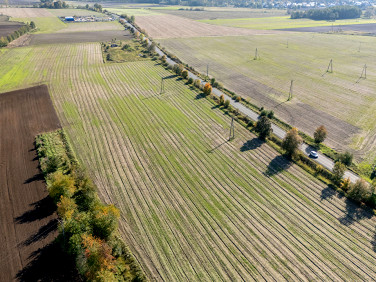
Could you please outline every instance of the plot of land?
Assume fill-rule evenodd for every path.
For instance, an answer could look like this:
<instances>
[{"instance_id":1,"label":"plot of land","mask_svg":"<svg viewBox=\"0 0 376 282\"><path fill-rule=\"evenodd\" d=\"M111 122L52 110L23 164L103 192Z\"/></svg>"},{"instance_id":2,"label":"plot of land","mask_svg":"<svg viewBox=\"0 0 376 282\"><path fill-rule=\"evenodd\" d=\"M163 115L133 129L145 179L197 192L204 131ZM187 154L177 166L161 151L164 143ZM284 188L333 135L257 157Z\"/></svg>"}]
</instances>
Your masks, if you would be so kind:
<instances>
[{"instance_id":1,"label":"plot of land","mask_svg":"<svg viewBox=\"0 0 376 282\"><path fill-rule=\"evenodd\" d=\"M276 29L284 29L306 27L328 26L332 26L334 22L326 21L318 21L307 19L292 19L288 16L281 16L277 17L259 18L237 19L224 19L204 20L200 20L200 22L223 26L244 28L255 29L267 30ZM345 20L339 20L335 21L334 25L364 24L369 23L376 23L376 19L349 19Z\"/></svg>"},{"instance_id":2,"label":"plot of land","mask_svg":"<svg viewBox=\"0 0 376 282\"><path fill-rule=\"evenodd\" d=\"M231 142L227 142L230 119L200 95L191 91L176 77L151 61L117 64L102 64L99 44L78 44L70 46L58 45L29 47L12 49L0 56L0 63L6 67L0 70L0 89L7 88L43 80L49 83L54 103L80 160L86 167L99 188L101 197L104 201L113 203L121 209L121 233L151 279L171 281L214 280L372 280L376 280L376 254L374 249L376 220L371 213L361 210L351 202L340 198L328 187L289 162L240 126L235 126L236 138ZM159 94L161 76L165 78L165 94Z\"/></svg>"},{"instance_id":3,"label":"plot of land","mask_svg":"<svg viewBox=\"0 0 376 282\"><path fill-rule=\"evenodd\" d=\"M6 36L11 34L15 31L19 29L19 28L24 25L22 23L10 22L1 22L0 20L0 37L6 37Z\"/></svg>"},{"instance_id":4,"label":"plot of land","mask_svg":"<svg viewBox=\"0 0 376 282\"><path fill-rule=\"evenodd\" d=\"M205 11L184 10L172 9L160 9L162 10L155 9L152 10L160 13L173 15L191 19L195 20L214 19L227 19L250 18L269 17L285 15L286 11L285 10L257 9L215 9L205 8Z\"/></svg>"},{"instance_id":5,"label":"plot of land","mask_svg":"<svg viewBox=\"0 0 376 282\"><path fill-rule=\"evenodd\" d=\"M38 161L34 145L35 136L40 133L58 129L60 125L46 86L41 86L8 93L0 94L0 213L0 228L1 232L0 241L0 281L11 281L17 278L22 281L53 281L53 272L66 274L61 278L72 279L70 270L59 260L66 258L54 246L48 246L57 235L57 217L55 213L55 207L52 201L48 196L43 178L38 168Z\"/></svg>"},{"instance_id":6,"label":"plot of land","mask_svg":"<svg viewBox=\"0 0 376 282\"><path fill-rule=\"evenodd\" d=\"M53 13L52 15L47 9L35 8L0 8L0 14L8 15L9 16L15 18L25 18L44 17L53 17Z\"/></svg>"},{"instance_id":7,"label":"plot of land","mask_svg":"<svg viewBox=\"0 0 376 282\"><path fill-rule=\"evenodd\" d=\"M243 96L248 97L256 104L274 110L280 118L312 136L316 127L322 124L328 128L329 134L327 144L340 150L349 146L357 151L358 157L363 157L372 163L375 157L376 135L376 97L373 92L376 87L376 74L371 67L367 68L367 79L359 79L365 62L369 67L376 62L373 55L376 51L375 38L369 37L299 33L287 33L275 35L250 37L225 37L160 40L161 44L184 61L204 74L209 62L209 73L230 89ZM290 88L291 80L294 80L293 89L294 97L291 102L286 102ZM326 73L330 59L333 59L334 73ZM260 60L254 60L256 47Z\"/></svg>"},{"instance_id":8,"label":"plot of land","mask_svg":"<svg viewBox=\"0 0 376 282\"><path fill-rule=\"evenodd\" d=\"M58 30L57 33L74 32L87 32L102 31L123 30L124 30L124 27L118 22L112 21L114 22L75 22L66 24L66 28Z\"/></svg>"},{"instance_id":9,"label":"plot of land","mask_svg":"<svg viewBox=\"0 0 376 282\"><path fill-rule=\"evenodd\" d=\"M73 32L45 34L40 34L32 35L30 43L31 45L44 44L53 44L62 43L60 44L67 43L65 44L72 43L95 42L109 41L115 38L118 40L130 40L132 38L128 31L114 31L110 30L108 31L104 31L82 32Z\"/></svg>"},{"instance_id":10,"label":"plot of land","mask_svg":"<svg viewBox=\"0 0 376 282\"><path fill-rule=\"evenodd\" d=\"M295 28L283 29L287 31L309 32L322 32L326 33L331 32L342 32L353 31L369 35L374 35L376 32L376 23L372 23L368 24L364 24L344 25L340 25L326 26L309 27Z\"/></svg>"},{"instance_id":11,"label":"plot of land","mask_svg":"<svg viewBox=\"0 0 376 282\"><path fill-rule=\"evenodd\" d=\"M189 19L171 15L152 15L148 16L136 17L136 22L141 28L146 30L149 36L153 38L183 38L188 37L211 36L223 36L248 35L271 34L278 32L279 31L266 31L242 29L241 28L223 27L197 22Z\"/></svg>"}]
</instances>

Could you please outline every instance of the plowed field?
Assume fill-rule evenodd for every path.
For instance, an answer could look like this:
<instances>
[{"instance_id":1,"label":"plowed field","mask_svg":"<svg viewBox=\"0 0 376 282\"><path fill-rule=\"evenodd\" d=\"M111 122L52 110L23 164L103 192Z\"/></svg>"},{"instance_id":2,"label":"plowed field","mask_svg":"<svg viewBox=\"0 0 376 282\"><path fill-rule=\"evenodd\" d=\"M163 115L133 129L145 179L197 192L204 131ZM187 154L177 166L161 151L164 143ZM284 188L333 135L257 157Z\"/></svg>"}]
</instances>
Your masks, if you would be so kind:
<instances>
[{"instance_id":1,"label":"plowed field","mask_svg":"<svg viewBox=\"0 0 376 282\"><path fill-rule=\"evenodd\" d=\"M69 272L65 266L60 264L59 251L51 245L47 247L57 235L57 217L54 212L55 208L47 193L45 184L38 168L38 161L35 150L34 141L37 134L59 128L60 124L52 103L46 86L40 86L8 93L0 94L0 231L0 281L11 281L17 278L22 281L36 281L40 278L44 281L51 281L54 272L65 271L68 279Z\"/></svg>"},{"instance_id":2,"label":"plowed field","mask_svg":"<svg viewBox=\"0 0 376 282\"><path fill-rule=\"evenodd\" d=\"M79 159L87 168L98 187L102 200L115 204L121 211L120 231L150 279L170 281L273 280L376 280L375 230L376 221L372 213L362 210L355 204L340 197L331 189L285 159L240 126L235 126L235 140L228 142L230 118L225 116L208 101L190 90L178 79L152 61L112 64L102 64L99 44L80 44L71 46L55 45L12 49L13 67L1 70L0 89L43 80L49 84L58 114L71 139ZM161 77L165 77L165 94L159 95ZM0 62L9 63L2 54Z\"/></svg>"},{"instance_id":3,"label":"plowed field","mask_svg":"<svg viewBox=\"0 0 376 282\"><path fill-rule=\"evenodd\" d=\"M221 26L217 26L199 22L177 16L169 15L152 15L148 16L144 16L136 17L136 22L141 28L146 30L149 36L153 38L185 38L190 37L213 36L222 36L245 35L251 35L270 34L279 33L279 31L270 31L254 30Z\"/></svg>"}]
</instances>

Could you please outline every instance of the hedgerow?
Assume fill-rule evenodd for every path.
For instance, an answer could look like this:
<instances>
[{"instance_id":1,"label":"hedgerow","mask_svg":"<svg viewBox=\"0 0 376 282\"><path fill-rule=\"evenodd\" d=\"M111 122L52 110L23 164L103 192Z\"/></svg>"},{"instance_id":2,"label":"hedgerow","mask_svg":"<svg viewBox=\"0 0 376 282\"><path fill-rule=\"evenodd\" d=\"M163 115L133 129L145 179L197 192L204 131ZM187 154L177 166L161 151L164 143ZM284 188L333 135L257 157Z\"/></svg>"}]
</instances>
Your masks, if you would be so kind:
<instances>
[{"instance_id":1,"label":"hedgerow","mask_svg":"<svg viewBox=\"0 0 376 282\"><path fill-rule=\"evenodd\" d=\"M57 212L61 220L60 233L57 239L64 251L71 255L76 260L76 266L80 274L90 281L142 281L146 279L140 267L127 247L121 240L117 230L120 213L115 206L102 204L96 192L97 189L77 160L69 145L67 137L62 129L58 131L37 136L36 145L41 169L45 177L49 194L57 205Z\"/></svg>"}]
</instances>

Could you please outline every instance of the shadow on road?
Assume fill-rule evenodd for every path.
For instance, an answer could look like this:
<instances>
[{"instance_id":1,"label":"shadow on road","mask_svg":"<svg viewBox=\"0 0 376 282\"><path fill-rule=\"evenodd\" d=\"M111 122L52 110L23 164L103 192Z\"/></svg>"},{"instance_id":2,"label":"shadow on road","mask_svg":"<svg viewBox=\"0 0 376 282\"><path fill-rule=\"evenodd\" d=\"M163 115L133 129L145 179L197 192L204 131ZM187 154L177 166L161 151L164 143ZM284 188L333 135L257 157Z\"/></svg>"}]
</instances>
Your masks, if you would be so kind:
<instances>
[{"instance_id":1,"label":"shadow on road","mask_svg":"<svg viewBox=\"0 0 376 282\"><path fill-rule=\"evenodd\" d=\"M240 149L241 152L243 152L256 149L262 145L265 142L258 138L254 138L251 140L249 140L245 143L243 145Z\"/></svg>"},{"instance_id":2,"label":"shadow on road","mask_svg":"<svg viewBox=\"0 0 376 282\"><path fill-rule=\"evenodd\" d=\"M46 197L36 202L31 204L32 208L32 209L26 212L20 216L16 218L15 219L16 223L21 223L19 224L31 222L45 218L53 214L56 209L56 206L53 201L49 196L46 196Z\"/></svg>"},{"instance_id":3,"label":"shadow on road","mask_svg":"<svg viewBox=\"0 0 376 282\"><path fill-rule=\"evenodd\" d=\"M62 251L60 245L56 242L54 242L32 253L29 258L29 263L19 272L17 274L16 278L20 281L83 281L80 277L76 269L75 270L74 260Z\"/></svg>"},{"instance_id":4,"label":"shadow on road","mask_svg":"<svg viewBox=\"0 0 376 282\"><path fill-rule=\"evenodd\" d=\"M364 219L369 219L373 217L373 212L368 208L364 208L359 205L359 203L355 202L352 200L347 198L345 201L346 205L346 214L343 218L339 218L340 223L347 226L350 225L355 222Z\"/></svg>"},{"instance_id":5,"label":"shadow on road","mask_svg":"<svg viewBox=\"0 0 376 282\"><path fill-rule=\"evenodd\" d=\"M285 157L281 155L278 155L270 162L267 168L267 170L264 174L269 177L277 174L283 171L288 169L292 164L292 162Z\"/></svg>"}]
</instances>

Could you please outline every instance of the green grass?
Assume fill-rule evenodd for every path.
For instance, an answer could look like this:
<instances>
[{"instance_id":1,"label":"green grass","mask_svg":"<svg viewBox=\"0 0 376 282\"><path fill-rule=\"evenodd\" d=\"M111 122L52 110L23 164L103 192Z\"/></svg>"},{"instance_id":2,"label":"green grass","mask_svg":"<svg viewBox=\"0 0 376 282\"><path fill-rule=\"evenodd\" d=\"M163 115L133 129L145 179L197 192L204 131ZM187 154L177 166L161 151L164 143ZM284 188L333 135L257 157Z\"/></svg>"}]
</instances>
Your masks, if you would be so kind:
<instances>
[{"instance_id":1,"label":"green grass","mask_svg":"<svg viewBox=\"0 0 376 282\"><path fill-rule=\"evenodd\" d=\"M376 19L362 19L364 18L356 19L338 20L334 22L326 21L316 21L308 19L290 19L290 16L279 16L277 17L261 17L255 18L233 19L224 19L202 20L198 20L201 22L217 25L221 25L225 26L245 28L252 29L259 29L263 30L278 29L296 28L305 27L328 26L334 25L334 29L341 25L356 24L376 23Z\"/></svg>"},{"instance_id":2,"label":"green grass","mask_svg":"<svg viewBox=\"0 0 376 282\"><path fill-rule=\"evenodd\" d=\"M116 62L117 63L137 61L150 60L149 56L145 58L139 54L143 55L144 53L145 48L140 44L140 42L133 40L128 40L126 41L121 41L121 43L117 42L115 43L119 44L119 47L110 47L106 49L102 47L103 53L103 55L106 61L110 63ZM122 48L126 43L129 47L128 48L123 50ZM110 56L111 60L107 60L107 55L110 54ZM106 42L108 46L111 46L111 42Z\"/></svg>"},{"instance_id":3,"label":"green grass","mask_svg":"<svg viewBox=\"0 0 376 282\"><path fill-rule=\"evenodd\" d=\"M40 34L38 33L53 33L60 30L64 29L68 27L67 24L63 23L59 18L55 17L35 17L31 18L11 18L12 21L16 21L20 22L29 23L32 21L34 21L38 30L34 33Z\"/></svg>"},{"instance_id":4,"label":"green grass","mask_svg":"<svg viewBox=\"0 0 376 282\"><path fill-rule=\"evenodd\" d=\"M227 142L230 118L217 109L212 109L212 103L191 90L179 79L152 61L109 64L102 64L99 44L79 44L75 45L48 45L13 49L0 57L1 71L13 83L0 79L0 91L22 87L43 81L48 84L56 110L69 136L77 156L99 188L99 193L103 201L115 204L121 211L120 232L150 277L167 281L188 280L250 280L255 279L280 280L284 277L294 280L303 279L376 279L372 243L376 224L373 219L365 218L355 224L340 224L339 218L346 218L345 211L349 204L335 196L327 198L322 194L326 186L293 164L287 170L279 169L286 161L267 144L244 149L244 144L256 138L239 124L235 124L236 139ZM159 95L161 77L170 77L165 80L165 94ZM27 78L16 73L16 65L19 73L28 72ZM356 266L347 263L356 259ZM24 64L23 59L30 57L28 63ZM17 59L9 61L9 55ZM290 231L289 226L297 227Z\"/></svg>"}]
</instances>

